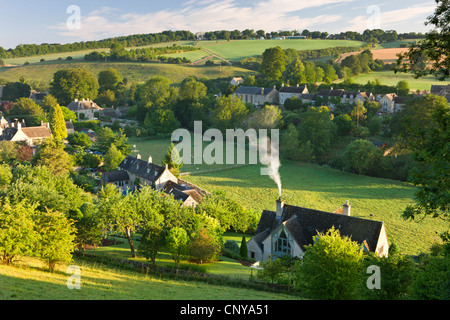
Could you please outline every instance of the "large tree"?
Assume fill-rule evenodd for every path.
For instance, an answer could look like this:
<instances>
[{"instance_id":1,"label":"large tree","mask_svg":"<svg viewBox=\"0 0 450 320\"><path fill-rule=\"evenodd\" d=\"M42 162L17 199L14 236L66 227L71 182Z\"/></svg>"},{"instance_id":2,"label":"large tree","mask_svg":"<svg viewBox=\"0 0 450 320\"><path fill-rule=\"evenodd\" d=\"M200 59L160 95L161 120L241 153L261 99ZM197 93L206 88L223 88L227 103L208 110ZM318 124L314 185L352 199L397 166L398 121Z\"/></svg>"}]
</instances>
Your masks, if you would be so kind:
<instances>
[{"instance_id":1,"label":"large tree","mask_svg":"<svg viewBox=\"0 0 450 320\"><path fill-rule=\"evenodd\" d=\"M136 209L134 198L133 196L124 196L120 190L114 184L106 184L98 194L98 206L100 218L105 229L105 230L110 231L123 233L127 239L130 247L132 257L136 258L136 252L132 234L139 225L142 218L141 217Z\"/></svg>"},{"instance_id":2,"label":"large tree","mask_svg":"<svg viewBox=\"0 0 450 320\"><path fill-rule=\"evenodd\" d=\"M407 207L403 214L404 217L411 219L428 216L441 218L445 221L449 221L450 197L450 177L449 173L450 159L450 108L447 106L439 106L433 111L431 124L426 131L420 126L415 128L416 132L423 137L413 141L411 146L416 164L410 173L410 181L415 184L418 188L416 192L416 199L415 204Z\"/></svg>"},{"instance_id":3,"label":"large tree","mask_svg":"<svg viewBox=\"0 0 450 320\"><path fill-rule=\"evenodd\" d=\"M263 59L261 65L261 71L264 76L267 80L280 80L286 68L286 56L285 52L278 45L277 47L271 48L266 49L263 54Z\"/></svg>"},{"instance_id":4,"label":"large tree","mask_svg":"<svg viewBox=\"0 0 450 320\"><path fill-rule=\"evenodd\" d=\"M305 254L301 262L299 262L295 278L296 286L308 297L315 299L351 299L358 298L358 289L362 280L363 262L363 253L358 243L351 240L351 238L341 236L338 230L333 227L325 233L319 233L315 238L314 244L307 246Z\"/></svg>"},{"instance_id":5,"label":"large tree","mask_svg":"<svg viewBox=\"0 0 450 320\"><path fill-rule=\"evenodd\" d=\"M232 95L229 96L222 96L216 100L216 105L213 111L213 120L214 124L217 128L221 130L238 128L242 126L242 122L249 111L243 101L236 96Z\"/></svg>"},{"instance_id":6,"label":"large tree","mask_svg":"<svg viewBox=\"0 0 450 320\"><path fill-rule=\"evenodd\" d=\"M71 68L69 69L58 70L54 75L51 83L50 92L58 101L62 105L67 106L68 104L76 99L89 99L93 100L98 96L99 85L96 77L89 71L82 69Z\"/></svg>"},{"instance_id":7,"label":"large tree","mask_svg":"<svg viewBox=\"0 0 450 320\"><path fill-rule=\"evenodd\" d=\"M395 72L411 72L417 77L432 75L439 77L442 81L450 76L450 0L435 0L437 5L434 14L428 17L425 25L433 27L433 30L427 33L425 39L421 39L418 43L410 45L408 51L400 54L395 68ZM417 68L417 65L423 63L424 56L428 60L429 66L425 68Z\"/></svg>"},{"instance_id":8,"label":"large tree","mask_svg":"<svg viewBox=\"0 0 450 320\"><path fill-rule=\"evenodd\" d=\"M102 92L108 90L115 92L115 91L117 87L123 80L123 79L120 73L115 69L111 67L110 68L100 71L98 75L99 90Z\"/></svg>"}]
</instances>

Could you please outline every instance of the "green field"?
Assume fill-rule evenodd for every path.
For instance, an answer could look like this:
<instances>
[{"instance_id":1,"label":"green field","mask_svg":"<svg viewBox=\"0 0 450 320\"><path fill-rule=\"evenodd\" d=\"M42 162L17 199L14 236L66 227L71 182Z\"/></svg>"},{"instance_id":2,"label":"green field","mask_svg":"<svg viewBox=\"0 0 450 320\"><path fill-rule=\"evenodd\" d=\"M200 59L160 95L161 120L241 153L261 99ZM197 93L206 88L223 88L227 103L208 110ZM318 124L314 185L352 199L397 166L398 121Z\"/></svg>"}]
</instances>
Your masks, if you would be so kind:
<instances>
[{"instance_id":1,"label":"green field","mask_svg":"<svg viewBox=\"0 0 450 320\"><path fill-rule=\"evenodd\" d=\"M283 49L291 48L297 50L311 50L335 47L361 47L365 45L364 42L348 40L320 40L316 39L306 40L233 40L228 42L223 40L213 41L200 41L196 43L200 47L205 48L230 61L237 61L249 57L253 57L258 55L262 55L265 49L277 46L279 46Z\"/></svg>"},{"instance_id":2,"label":"green field","mask_svg":"<svg viewBox=\"0 0 450 320\"><path fill-rule=\"evenodd\" d=\"M189 76L195 76L199 78L206 78L213 79L227 77L255 74L255 72L237 67L227 66L200 66L180 65L161 63L146 63L124 62L83 62L75 60L73 61L55 61L31 64L24 66L0 68L0 78L10 81L18 81L21 76L24 76L26 80L43 80L49 83L53 78L53 74L60 69L69 68L82 68L91 71L95 76L101 71L111 67L115 68L121 73L123 77L127 78L129 83L134 82L141 83L153 77L160 76L166 77L173 83L178 84L184 79Z\"/></svg>"},{"instance_id":3,"label":"green field","mask_svg":"<svg viewBox=\"0 0 450 320\"><path fill-rule=\"evenodd\" d=\"M435 78L431 76L423 77L416 80L411 74L399 73L396 74L392 71L379 71L375 72L371 72L367 74L363 74L353 77L353 81L356 83L365 84L369 81L373 81L376 79L380 80L381 84L385 85L394 86L401 80L406 80L409 84L411 90L430 90L432 84L443 85L450 84L450 81L444 82L440 81Z\"/></svg>"},{"instance_id":4,"label":"green field","mask_svg":"<svg viewBox=\"0 0 450 320\"><path fill-rule=\"evenodd\" d=\"M416 254L427 251L432 244L440 238L435 234L447 230L449 226L437 220L429 219L419 222L405 221L400 217L406 206L413 203L415 188L410 184L393 180L376 178L344 172L326 167L305 164L288 161L283 161L280 170L282 184L283 196L287 203L327 211L334 211L348 200L352 205L352 215L365 218L385 221L389 241L396 243L405 254ZM278 191L275 183L267 176L260 175L260 165L250 165L233 168L233 165L208 164L200 165L187 165L182 167L181 172L194 172L182 178L210 192L220 189L225 191L229 197L248 207L258 211L275 209L275 201L278 197ZM135 144L144 160L151 154L154 163L161 163L169 143L169 138L160 140L149 140L129 139L129 144Z\"/></svg>"},{"instance_id":5,"label":"green field","mask_svg":"<svg viewBox=\"0 0 450 320\"><path fill-rule=\"evenodd\" d=\"M53 273L46 271L46 267L39 259L25 258L18 265L12 266L0 265L0 300L235 300L284 300L296 298L294 296L225 286L213 285L201 282L174 280L167 280L138 273L116 269L94 263L90 263L76 259L72 264L81 268L81 290L71 290L67 288L67 281L70 274L66 273L68 265L64 264L58 265L57 270Z\"/></svg>"}]
</instances>

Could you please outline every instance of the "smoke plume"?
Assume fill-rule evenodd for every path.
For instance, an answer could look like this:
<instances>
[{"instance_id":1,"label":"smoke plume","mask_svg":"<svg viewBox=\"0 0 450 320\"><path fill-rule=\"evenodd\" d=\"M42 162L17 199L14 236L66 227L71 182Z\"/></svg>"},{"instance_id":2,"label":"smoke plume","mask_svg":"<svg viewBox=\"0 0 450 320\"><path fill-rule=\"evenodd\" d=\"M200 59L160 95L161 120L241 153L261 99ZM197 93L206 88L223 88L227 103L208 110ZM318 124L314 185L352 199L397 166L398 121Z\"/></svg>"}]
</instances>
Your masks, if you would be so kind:
<instances>
[{"instance_id":1,"label":"smoke plume","mask_svg":"<svg viewBox=\"0 0 450 320\"><path fill-rule=\"evenodd\" d=\"M281 198L281 192L282 188L281 179L279 172L280 163L279 156L279 146L278 139L274 139L272 135L272 141L266 136L264 136L259 139L259 150L260 162L266 166L265 168L261 168L261 175L268 175L276 183L278 187L279 195ZM270 155L268 150L270 149Z\"/></svg>"}]
</instances>

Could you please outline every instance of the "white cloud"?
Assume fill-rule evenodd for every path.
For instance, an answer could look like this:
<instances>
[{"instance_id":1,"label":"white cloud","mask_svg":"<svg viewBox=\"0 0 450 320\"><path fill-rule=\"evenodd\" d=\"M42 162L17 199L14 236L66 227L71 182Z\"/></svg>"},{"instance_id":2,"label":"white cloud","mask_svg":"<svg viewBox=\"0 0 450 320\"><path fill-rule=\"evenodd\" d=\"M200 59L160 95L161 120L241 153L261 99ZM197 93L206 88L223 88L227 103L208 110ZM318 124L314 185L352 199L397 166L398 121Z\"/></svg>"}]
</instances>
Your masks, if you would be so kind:
<instances>
[{"instance_id":1,"label":"white cloud","mask_svg":"<svg viewBox=\"0 0 450 320\"><path fill-rule=\"evenodd\" d=\"M423 24L428 16L434 11L435 5L429 4L431 5L417 5L395 10L385 11L380 7L379 26L380 29L387 30L393 29L397 30L401 25L406 24L411 25L411 22L419 21ZM370 27L370 19L374 12L358 16L350 20L348 25L342 26L338 32L351 30L352 31L362 32Z\"/></svg>"},{"instance_id":2,"label":"white cloud","mask_svg":"<svg viewBox=\"0 0 450 320\"><path fill-rule=\"evenodd\" d=\"M295 0L268 0L251 4L244 4L235 0L214 1L210 0L191 0L183 3L179 9L167 9L156 12L142 13L119 13L118 8L104 7L81 16L81 29L69 30L64 23L50 27L59 30L59 34L66 37L77 38L81 40L90 40L129 34L160 32L166 30L189 30L193 32L220 30L262 29L266 31L302 29L318 25L340 21L342 17L336 14L324 14L317 16L301 18L298 14L302 10L334 4L348 3L355 0L319 0L315 1Z\"/></svg>"}]
</instances>

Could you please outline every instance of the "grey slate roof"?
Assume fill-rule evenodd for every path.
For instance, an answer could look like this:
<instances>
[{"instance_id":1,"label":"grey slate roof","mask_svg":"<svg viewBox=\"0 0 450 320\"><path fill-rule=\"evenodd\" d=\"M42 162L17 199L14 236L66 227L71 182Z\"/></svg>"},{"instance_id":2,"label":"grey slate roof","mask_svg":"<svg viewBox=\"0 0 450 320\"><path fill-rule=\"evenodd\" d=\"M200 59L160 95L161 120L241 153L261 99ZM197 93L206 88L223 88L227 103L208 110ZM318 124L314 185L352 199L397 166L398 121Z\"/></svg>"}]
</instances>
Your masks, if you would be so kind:
<instances>
[{"instance_id":1,"label":"grey slate roof","mask_svg":"<svg viewBox=\"0 0 450 320\"><path fill-rule=\"evenodd\" d=\"M130 179L128 174L126 171L120 170L115 170L117 171L112 171L103 173L102 178L102 180L106 183L112 182L127 181Z\"/></svg>"},{"instance_id":2,"label":"grey slate roof","mask_svg":"<svg viewBox=\"0 0 450 320\"><path fill-rule=\"evenodd\" d=\"M244 94L263 95L267 95L275 89L271 88L250 87L243 86L239 87L234 93L239 94ZM262 92L262 89L264 89L264 92Z\"/></svg>"},{"instance_id":3,"label":"grey slate roof","mask_svg":"<svg viewBox=\"0 0 450 320\"><path fill-rule=\"evenodd\" d=\"M127 171L149 181L153 182L157 180L162 174L165 170L165 167L160 166L153 163L148 163L148 162L138 158L130 156L126 156L123 161L119 165L119 169Z\"/></svg>"},{"instance_id":4,"label":"grey slate roof","mask_svg":"<svg viewBox=\"0 0 450 320\"><path fill-rule=\"evenodd\" d=\"M293 93L302 94L305 90L307 91L306 85L304 86L294 86L296 87L282 86L279 91L279 92L284 93Z\"/></svg>"},{"instance_id":5,"label":"grey slate roof","mask_svg":"<svg viewBox=\"0 0 450 320\"><path fill-rule=\"evenodd\" d=\"M341 235L351 237L352 240L361 244L366 242L370 251L375 251L383 224L383 222L366 219L312 209L289 205L285 204L283 210L282 217L278 220L274 211L263 210L255 235L253 238L261 247L261 242L281 224L283 223L285 227L302 249L306 246L313 243L313 239L319 232L324 233L334 226L335 229L339 230ZM262 234L266 234L263 238Z\"/></svg>"}]
</instances>

